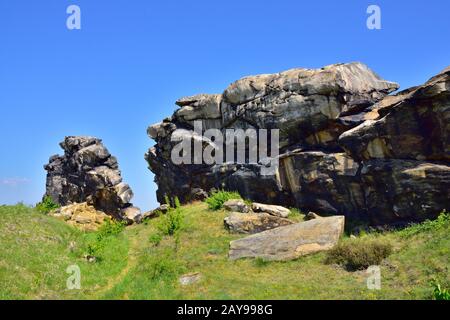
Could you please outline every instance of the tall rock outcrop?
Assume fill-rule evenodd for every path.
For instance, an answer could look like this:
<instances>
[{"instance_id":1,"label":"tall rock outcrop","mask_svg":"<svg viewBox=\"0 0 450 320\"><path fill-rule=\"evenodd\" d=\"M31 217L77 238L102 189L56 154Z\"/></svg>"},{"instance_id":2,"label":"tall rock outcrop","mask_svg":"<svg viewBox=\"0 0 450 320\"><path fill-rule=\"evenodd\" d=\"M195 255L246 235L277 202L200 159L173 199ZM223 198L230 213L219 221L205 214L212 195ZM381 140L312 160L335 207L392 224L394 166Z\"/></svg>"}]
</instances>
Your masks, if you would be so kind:
<instances>
[{"instance_id":1,"label":"tall rock outcrop","mask_svg":"<svg viewBox=\"0 0 450 320\"><path fill-rule=\"evenodd\" d=\"M371 224L394 224L434 217L443 209L450 207L449 145L450 69L445 70L422 86L409 89L392 96L388 95L399 88L397 84L382 79L362 63L334 64L317 70L295 69L276 74L247 77L232 83L222 94L210 95L204 94L180 99L176 103L180 108L170 117L148 128L148 135L158 143L145 155L158 186L157 197L161 203L165 195L178 196L183 203L192 200L203 191L220 188L239 191L242 196L255 201L297 207L323 214L342 214L351 219L363 220ZM201 121L203 131L214 127L224 133L228 129L280 129L279 166L274 175L262 175L261 170L265 165L264 158L253 164L229 162L224 164L174 164L171 159L171 151L181 139L186 137L199 140L205 145L213 143L194 130L194 120Z\"/></svg>"},{"instance_id":2,"label":"tall rock outcrop","mask_svg":"<svg viewBox=\"0 0 450 320\"><path fill-rule=\"evenodd\" d=\"M44 167L47 172L46 195L51 197L55 203L65 206L74 203L87 203L117 219L132 220L139 214L139 210L130 203L133 193L130 187L123 182L116 158L111 155L100 139L84 136L71 136L66 138L59 144L64 151L64 156L56 155L51 157L48 164Z\"/></svg>"}]
</instances>

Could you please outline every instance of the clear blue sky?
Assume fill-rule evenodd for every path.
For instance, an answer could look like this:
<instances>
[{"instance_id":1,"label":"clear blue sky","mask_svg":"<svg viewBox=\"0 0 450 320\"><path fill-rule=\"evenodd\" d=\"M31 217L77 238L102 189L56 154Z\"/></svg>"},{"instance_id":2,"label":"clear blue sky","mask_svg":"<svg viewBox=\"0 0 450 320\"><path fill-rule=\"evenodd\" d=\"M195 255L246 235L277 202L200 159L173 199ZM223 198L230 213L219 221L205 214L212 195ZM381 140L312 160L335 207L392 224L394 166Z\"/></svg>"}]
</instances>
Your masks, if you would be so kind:
<instances>
[{"instance_id":1,"label":"clear blue sky","mask_svg":"<svg viewBox=\"0 0 450 320\"><path fill-rule=\"evenodd\" d=\"M171 114L175 108L174 102L178 97L200 93L220 93L231 82L245 75L276 72L295 67L316 67L339 62L362 61L386 79L399 82L403 88L421 83L450 64L450 0L409 1L357 1L291 0L262 1L210 0L204 1L94 0L0 0L0 151L0 203L11 204L21 201L32 204L39 200L45 189L45 172L42 167L50 155L62 152L57 144L67 135L92 135L102 138L112 154L118 157L124 179L135 191L135 203L143 209L154 207L156 186L144 160L144 152L155 143L146 136L146 127ZM382 11L382 30L372 31L366 28L366 10L369 4L378 4ZM69 31L66 27L66 8L73 3L81 7L82 30Z\"/></svg>"}]
</instances>

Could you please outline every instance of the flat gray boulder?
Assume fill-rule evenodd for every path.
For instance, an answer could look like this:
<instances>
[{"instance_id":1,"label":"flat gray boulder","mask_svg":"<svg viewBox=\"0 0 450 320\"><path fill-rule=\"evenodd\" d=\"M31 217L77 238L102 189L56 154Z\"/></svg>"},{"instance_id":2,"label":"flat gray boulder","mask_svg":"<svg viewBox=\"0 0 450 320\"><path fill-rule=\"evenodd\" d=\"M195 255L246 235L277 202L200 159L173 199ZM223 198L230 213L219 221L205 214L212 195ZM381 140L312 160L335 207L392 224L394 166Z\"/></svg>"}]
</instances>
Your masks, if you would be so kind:
<instances>
[{"instance_id":1,"label":"flat gray boulder","mask_svg":"<svg viewBox=\"0 0 450 320\"><path fill-rule=\"evenodd\" d=\"M252 210L255 212L261 212L269 214L275 216L279 217L286 218L290 215L290 210L286 208L281 206L264 204L258 203L253 203L252 206Z\"/></svg>"},{"instance_id":2,"label":"flat gray boulder","mask_svg":"<svg viewBox=\"0 0 450 320\"><path fill-rule=\"evenodd\" d=\"M239 233L248 234L252 234L284 226L294 224L291 220L275 216L270 215L266 213L248 213L232 212L229 216L224 219L224 223L226 228L232 232Z\"/></svg>"},{"instance_id":3,"label":"flat gray boulder","mask_svg":"<svg viewBox=\"0 0 450 320\"><path fill-rule=\"evenodd\" d=\"M251 210L250 209L243 200L236 199L232 199L227 201L223 204L223 206L226 210L234 212L247 213Z\"/></svg>"},{"instance_id":4,"label":"flat gray boulder","mask_svg":"<svg viewBox=\"0 0 450 320\"><path fill-rule=\"evenodd\" d=\"M331 249L337 244L340 237L343 233L345 220L344 216L333 216L290 225L266 231L237 240L230 242L230 246L229 259L234 260L242 258L260 258L270 261L283 261L296 259L302 256Z\"/></svg>"}]
</instances>

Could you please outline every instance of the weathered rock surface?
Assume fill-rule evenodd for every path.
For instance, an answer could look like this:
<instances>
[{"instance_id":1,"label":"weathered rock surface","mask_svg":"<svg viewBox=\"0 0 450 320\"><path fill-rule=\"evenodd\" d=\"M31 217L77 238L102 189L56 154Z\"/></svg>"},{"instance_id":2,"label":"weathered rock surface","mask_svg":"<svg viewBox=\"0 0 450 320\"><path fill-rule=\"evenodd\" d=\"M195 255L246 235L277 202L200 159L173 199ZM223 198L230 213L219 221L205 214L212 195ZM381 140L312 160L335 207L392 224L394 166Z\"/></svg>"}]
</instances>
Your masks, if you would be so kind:
<instances>
[{"instance_id":1,"label":"weathered rock surface","mask_svg":"<svg viewBox=\"0 0 450 320\"><path fill-rule=\"evenodd\" d=\"M123 182L116 158L112 156L99 139L92 137L81 137L69 136L60 145L64 151L64 155L51 156L48 164L44 167L47 172L46 195L51 197L54 202L63 206L75 203L81 203L85 202L117 219L132 221L139 213L139 209L132 206L131 201L133 194L129 186Z\"/></svg>"},{"instance_id":2,"label":"weathered rock surface","mask_svg":"<svg viewBox=\"0 0 450 320\"><path fill-rule=\"evenodd\" d=\"M396 99L387 99L374 106L380 116L376 119L367 121L341 135L339 142L352 158L359 160L380 159L402 159L442 161L448 162L450 158L450 70L437 75L421 86L407 90L398 94Z\"/></svg>"},{"instance_id":3,"label":"weathered rock surface","mask_svg":"<svg viewBox=\"0 0 450 320\"><path fill-rule=\"evenodd\" d=\"M331 249L336 245L344 230L344 224L345 220L344 216L334 216L290 225L266 231L237 240L231 242L230 247L229 258L232 260L243 258L260 258L270 261L282 261L295 259L305 255Z\"/></svg>"},{"instance_id":4,"label":"weathered rock surface","mask_svg":"<svg viewBox=\"0 0 450 320\"><path fill-rule=\"evenodd\" d=\"M247 213L251 210L243 200L236 199L232 199L227 201L223 204L224 209L230 211L243 213Z\"/></svg>"},{"instance_id":5,"label":"weathered rock surface","mask_svg":"<svg viewBox=\"0 0 450 320\"><path fill-rule=\"evenodd\" d=\"M399 88L397 84L382 79L361 63L330 65L321 69L295 69L275 74L246 77L231 84L221 95L199 95L180 99L177 103L181 108L170 117L149 128L148 133L158 143L145 155L158 186L157 197L162 203L165 195L178 196L183 203L193 200L199 189L208 193L212 188L237 191L244 197L253 201L299 208L306 212L313 211L320 215L341 215L371 224L395 224L434 218L444 209L450 208L448 172L450 168L450 67L423 85L405 90L395 95L388 95ZM204 129L215 128L224 132L228 129L280 129L279 169L272 175L262 175L262 158L258 163L192 164L175 165L171 160L171 151L181 136L189 136L205 145L213 143L193 131L193 120L201 121Z\"/></svg>"},{"instance_id":6,"label":"weathered rock surface","mask_svg":"<svg viewBox=\"0 0 450 320\"><path fill-rule=\"evenodd\" d=\"M187 286L198 282L202 279L202 275L201 274L197 272L198 273L192 273L184 275L179 278L179 283L183 286Z\"/></svg>"},{"instance_id":7,"label":"weathered rock surface","mask_svg":"<svg viewBox=\"0 0 450 320\"><path fill-rule=\"evenodd\" d=\"M252 204L252 210L255 212L260 212L265 213L278 217L286 218L290 215L290 210L284 207L275 205L270 205L258 203L256 203L256 202Z\"/></svg>"},{"instance_id":8,"label":"weathered rock surface","mask_svg":"<svg viewBox=\"0 0 450 320\"><path fill-rule=\"evenodd\" d=\"M162 214L166 214L169 211L170 207L168 204L164 204L162 205L161 205L157 208L154 209L140 214L134 218L134 221L138 223L142 223L144 220L149 219L155 218Z\"/></svg>"},{"instance_id":9,"label":"weathered rock surface","mask_svg":"<svg viewBox=\"0 0 450 320\"><path fill-rule=\"evenodd\" d=\"M224 219L224 223L226 228L232 232L239 233L248 234L252 234L292 224L294 223L291 220L272 215L265 213L248 213L232 212L229 216Z\"/></svg>"},{"instance_id":10,"label":"weathered rock surface","mask_svg":"<svg viewBox=\"0 0 450 320\"><path fill-rule=\"evenodd\" d=\"M103 223L107 219L111 218L103 212L97 210L92 206L91 206L86 203L75 203L56 209L48 214L55 217L65 221L69 224L81 230L86 231L96 231Z\"/></svg>"},{"instance_id":11,"label":"weathered rock surface","mask_svg":"<svg viewBox=\"0 0 450 320\"><path fill-rule=\"evenodd\" d=\"M306 222L307 221L310 220L318 219L322 218L322 217L313 212L309 212L305 217Z\"/></svg>"}]
</instances>

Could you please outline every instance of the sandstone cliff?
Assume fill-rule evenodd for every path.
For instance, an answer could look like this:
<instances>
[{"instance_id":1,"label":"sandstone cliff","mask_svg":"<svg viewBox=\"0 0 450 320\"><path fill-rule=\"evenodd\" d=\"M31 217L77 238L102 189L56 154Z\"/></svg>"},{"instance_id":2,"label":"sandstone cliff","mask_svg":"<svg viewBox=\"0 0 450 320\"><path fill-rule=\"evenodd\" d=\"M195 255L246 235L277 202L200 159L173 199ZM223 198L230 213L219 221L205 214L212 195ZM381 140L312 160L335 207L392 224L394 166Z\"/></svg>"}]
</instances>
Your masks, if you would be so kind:
<instances>
[{"instance_id":1,"label":"sandstone cliff","mask_svg":"<svg viewBox=\"0 0 450 320\"><path fill-rule=\"evenodd\" d=\"M360 63L330 65L320 69L294 69L279 73L247 77L233 83L221 94L203 94L180 99L176 103L180 108L170 117L148 128L148 134L157 144L145 155L158 186L157 197L161 203L165 195L178 196L183 203L193 200L214 188L220 188L238 191L241 195L254 201L297 207L324 215L341 214L351 219L365 221L373 225L401 223L435 217L442 210L450 207L450 137L450 67L421 86L403 91L395 95L388 95L399 88L396 83L383 80L366 66ZM280 129L280 145L279 166L274 175L261 175L262 163L189 164L175 165L171 159L171 151L180 137L196 138L193 126L195 120L201 120L203 130L214 128L224 131L228 129Z\"/></svg>"},{"instance_id":2,"label":"sandstone cliff","mask_svg":"<svg viewBox=\"0 0 450 320\"><path fill-rule=\"evenodd\" d=\"M64 206L75 203L87 203L117 219L132 220L141 213L138 208L133 207L130 202L133 196L131 188L123 182L116 158L112 156L99 139L92 137L81 137L69 136L60 145L64 151L63 156L56 155L51 157L48 164L44 167L47 172L46 196L50 196L55 203Z\"/></svg>"}]
</instances>

